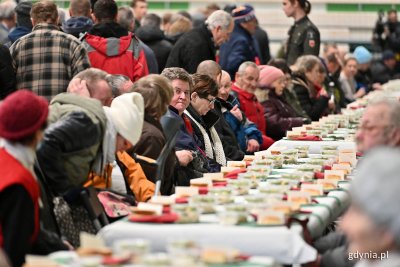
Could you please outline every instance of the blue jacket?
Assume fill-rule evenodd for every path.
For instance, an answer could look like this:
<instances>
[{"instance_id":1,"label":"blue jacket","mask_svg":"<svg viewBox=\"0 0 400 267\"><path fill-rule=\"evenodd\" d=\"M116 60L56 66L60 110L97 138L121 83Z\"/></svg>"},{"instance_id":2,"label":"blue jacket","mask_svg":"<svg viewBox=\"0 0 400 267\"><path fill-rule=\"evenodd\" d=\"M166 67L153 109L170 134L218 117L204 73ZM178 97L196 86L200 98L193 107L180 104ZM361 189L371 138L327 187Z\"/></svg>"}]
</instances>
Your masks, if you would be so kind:
<instances>
[{"instance_id":1,"label":"blue jacket","mask_svg":"<svg viewBox=\"0 0 400 267\"><path fill-rule=\"evenodd\" d=\"M186 115L180 116L177 111L173 106L169 106L169 114L174 117L177 118L181 119L183 122L180 127L178 136L177 136L175 145L175 149L178 150L187 150L196 151L197 149L197 145L192 134L188 132L185 121L183 117Z\"/></svg>"},{"instance_id":2,"label":"blue jacket","mask_svg":"<svg viewBox=\"0 0 400 267\"><path fill-rule=\"evenodd\" d=\"M223 102L220 99L221 104L228 110L223 113L225 119L228 123L232 129L235 134L241 150L246 152L247 148L247 141L251 139L257 140L261 145L262 141L262 134L257 128L255 124L247 119L243 113L243 120L241 123L229 110L231 109L236 105L240 106L238 99L231 95L227 98L227 101Z\"/></svg>"},{"instance_id":3,"label":"blue jacket","mask_svg":"<svg viewBox=\"0 0 400 267\"><path fill-rule=\"evenodd\" d=\"M230 38L229 41L221 45L220 49L219 58L219 62L222 69L227 71L230 75L233 81L236 73L241 63L246 61L250 61L255 62L255 58L259 56L257 52L259 49L257 43L252 35L239 24L235 24L235 26Z\"/></svg>"},{"instance_id":4,"label":"blue jacket","mask_svg":"<svg viewBox=\"0 0 400 267\"><path fill-rule=\"evenodd\" d=\"M24 36L32 32L32 28L25 27L23 26L17 26L14 30L10 32L8 36L9 40L10 40L9 45L10 46L17 40L23 36Z\"/></svg>"}]
</instances>

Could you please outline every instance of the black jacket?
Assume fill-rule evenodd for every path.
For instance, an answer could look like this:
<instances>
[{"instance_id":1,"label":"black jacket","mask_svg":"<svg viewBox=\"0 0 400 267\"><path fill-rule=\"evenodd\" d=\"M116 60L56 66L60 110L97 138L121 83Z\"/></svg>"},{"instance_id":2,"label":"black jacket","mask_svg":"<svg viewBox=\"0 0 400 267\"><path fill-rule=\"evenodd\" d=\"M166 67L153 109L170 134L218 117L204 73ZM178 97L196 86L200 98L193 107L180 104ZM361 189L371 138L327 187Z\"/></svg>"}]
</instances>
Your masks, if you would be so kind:
<instances>
[{"instance_id":1,"label":"black jacket","mask_svg":"<svg viewBox=\"0 0 400 267\"><path fill-rule=\"evenodd\" d=\"M132 148L127 151L132 157L134 153L139 155L148 157L157 160L166 142L162 127L160 123L150 116L145 114L143 128L141 136L139 140ZM174 168L177 163L175 155L175 150L172 150L168 157L164 172L164 175L161 186L161 195L172 195L174 188ZM156 181L156 176L157 168L146 163L141 161L138 161L142 167L147 179L155 183Z\"/></svg>"},{"instance_id":2,"label":"black jacket","mask_svg":"<svg viewBox=\"0 0 400 267\"><path fill-rule=\"evenodd\" d=\"M373 83L377 83L384 84L388 82L390 80L395 79L396 73L394 69L392 70L387 67L382 61L379 61L377 62L371 66L371 70L372 78Z\"/></svg>"},{"instance_id":3,"label":"black jacket","mask_svg":"<svg viewBox=\"0 0 400 267\"><path fill-rule=\"evenodd\" d=\"M329 98L327 97L321 96L317 98L315 97L311 97L310 93L311 89L305 79L305 78L298 76L293 79L293 89L296 93L298 99L303 109L307 114L313 121L317 121L320 119L328 105Z\"/></svg>"},{"instance_id":4,"label":"black jacket","mask_svg":"<svg viewBox=\"0 0 400 267\"><path fill-rule=\"evenodd\" d=\"M212 34L205 25L200 28L193 29L185 34L180 38L172 49L167 61L166 67L179 67L183 68L188 72L192 74L196 72L198 66L202 61L207 60L216 60L215 56L216 50L214 43L212 39Z\"/></svg>"},{"instance_id":5,"label":"black jacket","mask_svg":"<svg viewBox=\"0 0 400 267\"><path fill-rule=\"evenodd\" d=\"M85 182L93 166L92 165L101 148L106 125L106 117L99 101L94 99L80 97L73 94L62 93L56 96L52 101L50 105L49 121L50 125L46 130L41 144L37 150L37 159L50 190L56 195L64 195L69 191L78 187Z\"/></svg>"},{"instance_id":6,"label":"black jacket","mask_svg":"<svg viewBox=\"0 0 400 267\"><path fill-rule=\"evenodd\" d=\"M173 46L170 42L166 40L163 32L158 28L146 26L142 26L136 31L136 35L148 46L152 49L155 54L157 60L158 66L159 71L162 71L165 67L168 57Z\"/></svg>"},{"instance_id":7,"label":"black jacket","mask_svg":"<svg viewBox=\"0 0 400 267\"><path fill-rule=\"evenodd\" d=\"M3 45L0 45L0 59L1 57L0 64L0 100L2 100L8 95L14 91L16 90L16 77L13 68L12 63L12 59L8 48Z\"/></svg>"},{"instance_id":8,"label":"black jacket","mask_svg":"<svg viewBox=\"0 0 400 267\"><path fill-rule=\"evenodd\" d=\"M374 83L371 71L371 68L370 68L365 71L359 70L358 70L354 78L356 79L357 85L358 88L362 88L364 87L367 93L373 90L372 85ZM337 75L339 81L339 77L340 75L341 74Z\"/></svg>"},{"instance_id":9,"label":"black jacket","mask_svg":"<svg viewBox=\"0 0 400 267\"><path fill-rule=\"evenodd\" d=\"M269 63L267 62L269 62L271 58L270 51L269 42L269 38L267 32L258 26L257 26L254 36L258 43L260 51L260 64L264 65Z\"/></svg>"},{"instance_id":10,"label":"black jacket","mask_svg":"<svg viewBox=\"0 0 400 267\"><path fill-rule=\"evenodd\" d=\"M223 145L225 155L229 160L239 161L243 160L245 153L241 151L234 132L230 126L226 121L223 114L222 109L222 104L218 101L224 101L219 99L214 103L214 109L215 113L219 116L219 120L214 126L219 135Z\"/></svg>"},{"instance_id":11,"label":"black jacket","mask_svg":"<svg viewBox=\"0 0 400 267\"><path fill-rule=\"evenodd\" d=\"M189 113L206 131L212 143L211 133L210 135L210 129L215 126L219 119L219 117L214 111L210 111L204 116L200 116L194 108L190 104L189 107L186 109ZM205 143L203 135L201 131L197 125L189 117L193 131L193 136L196 143L199 148L205 153ZM213 159L207 157L209 165L208 168L208 172L220 172L220 165Z\"/></svg>"}]
</instances>

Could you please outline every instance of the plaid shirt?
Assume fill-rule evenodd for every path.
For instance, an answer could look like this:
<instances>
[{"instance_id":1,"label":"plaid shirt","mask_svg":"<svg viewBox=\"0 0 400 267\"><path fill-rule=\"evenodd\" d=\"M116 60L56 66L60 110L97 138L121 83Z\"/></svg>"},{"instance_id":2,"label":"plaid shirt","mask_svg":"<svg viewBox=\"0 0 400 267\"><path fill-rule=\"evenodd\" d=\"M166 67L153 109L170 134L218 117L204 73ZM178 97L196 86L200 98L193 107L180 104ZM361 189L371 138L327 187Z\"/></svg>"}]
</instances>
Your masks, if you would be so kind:
<instances>
[{"instance_id":1,"label":"plaid shirt","mask_svg":"<svg viewBox=\"0 0 400 267\"><path fill-rule=\"evenodd\" d=\"M66 91L70 80L78 73L91 66L85 49L81 44L78 39L68 34L59 31L57 26L43 23L35 26L31 33L19 39L11 46L10 50L13 60L14 69L16 70L17 84L17 89L29 89L41 96L45 97L49 100L56 95Z\"/></svg>"}]
</instances>

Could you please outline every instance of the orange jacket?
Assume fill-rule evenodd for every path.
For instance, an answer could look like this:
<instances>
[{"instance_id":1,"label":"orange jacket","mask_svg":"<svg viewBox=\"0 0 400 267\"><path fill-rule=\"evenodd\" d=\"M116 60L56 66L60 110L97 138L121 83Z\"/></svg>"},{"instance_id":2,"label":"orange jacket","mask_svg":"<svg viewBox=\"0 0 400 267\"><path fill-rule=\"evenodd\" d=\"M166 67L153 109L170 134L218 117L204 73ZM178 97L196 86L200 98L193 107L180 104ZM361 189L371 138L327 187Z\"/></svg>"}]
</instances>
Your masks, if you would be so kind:
<instances>
[{"instance_id":1,"label":"orange jacket","mask_svg":"<svg viewBox=\"0 0 400 267\"><path fill-rule=\"evenodd\" d=\"M140 164L135 161L131 156L125 152L117 152L116 155L119 162L125 167L122 171L126 182L129 186L138 202L144 202L148 200L153 196L155 189L155 184L148 180L147 179ZM92 172L90 174L87 181L84 186L86 187L91 186L102 189L111 187L112 179L111 175L113 166L112 164L108 164L105 168L102 176L97 175Z\"/></svg>"}]
</instances>

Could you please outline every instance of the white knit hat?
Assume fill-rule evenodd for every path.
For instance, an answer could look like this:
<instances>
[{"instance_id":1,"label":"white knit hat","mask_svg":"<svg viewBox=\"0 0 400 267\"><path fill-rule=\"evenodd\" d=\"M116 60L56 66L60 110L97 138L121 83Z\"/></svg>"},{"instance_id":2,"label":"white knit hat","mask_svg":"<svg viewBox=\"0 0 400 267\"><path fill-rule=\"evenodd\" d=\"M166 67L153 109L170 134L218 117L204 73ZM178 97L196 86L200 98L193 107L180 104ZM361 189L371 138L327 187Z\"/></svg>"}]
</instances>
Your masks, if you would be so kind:
<instances>
[{"instance_id":1,"label":"white knit hat","mask_svg":"<svg viewBox=\"0 0 400 267\"><path fill-rule=\"evenodd\" d=\"M109 109L109 114L111 118L117 132L123 137L129 141L132 145L136 144L141 136L144 118L144 101L142 95L135 92L123 94L117 97L113 100Z\"/></svg>"}]
</instances>

